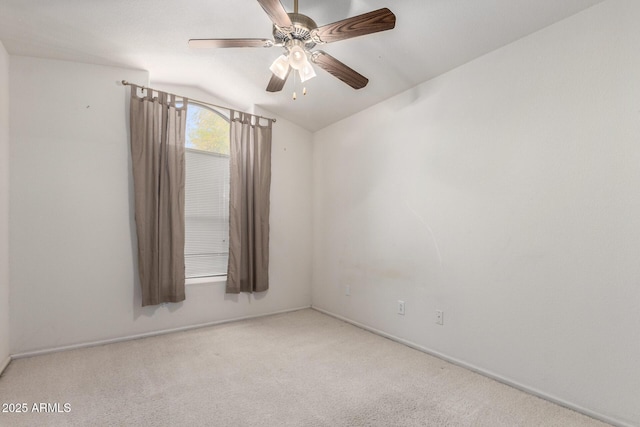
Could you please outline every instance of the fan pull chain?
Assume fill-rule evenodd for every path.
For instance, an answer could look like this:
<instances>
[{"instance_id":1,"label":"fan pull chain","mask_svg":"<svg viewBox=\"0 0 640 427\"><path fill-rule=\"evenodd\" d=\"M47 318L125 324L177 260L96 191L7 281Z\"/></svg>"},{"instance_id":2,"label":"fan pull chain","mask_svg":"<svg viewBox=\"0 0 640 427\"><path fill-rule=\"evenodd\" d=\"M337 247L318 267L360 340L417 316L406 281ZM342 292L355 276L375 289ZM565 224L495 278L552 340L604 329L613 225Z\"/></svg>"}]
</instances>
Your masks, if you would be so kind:
<instances>
[{"instance_id":1,"label":"fan pull chain","mask_svg":"<svg viewBox=\"0 0 640 427\"><path fill-rule=\"evenodd\" d=\"M293 70L293 80L294 90L292 96L293 101L297 100L297 78L296 76L297 70ZM307 94L307 90L306 86L303 86L302 88L302 92L303 96L306 96Z\"/></svg>"},{"instance_id":2,"label":"fan pull chain","mask_svg":"<svg viewBox=\"0 0 640 427\"><path fill-rule=\"evenodd\" d=\"M293 95L292 97L294 101L297 99L296 88L297 84L296 75L296 70L293 71L294 84L294 88Z\"/></svg>"}]
</instances>

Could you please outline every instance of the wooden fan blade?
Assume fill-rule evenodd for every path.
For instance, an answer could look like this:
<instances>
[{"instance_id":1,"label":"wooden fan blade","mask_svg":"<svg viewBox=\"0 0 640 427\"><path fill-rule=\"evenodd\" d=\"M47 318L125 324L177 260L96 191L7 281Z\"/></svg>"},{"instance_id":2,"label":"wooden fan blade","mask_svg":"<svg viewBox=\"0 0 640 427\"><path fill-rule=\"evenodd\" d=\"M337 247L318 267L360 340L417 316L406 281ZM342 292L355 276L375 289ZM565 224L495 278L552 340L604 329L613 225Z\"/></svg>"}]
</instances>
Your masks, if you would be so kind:
<instances>
[{"instance_id":1,"label":"wooden fan blade","mask_svg":"<svg viewBox=\"0 0 640 427\"><path fill-rule=\"evenodd\" d=\"M273 41L268 39L190 39L188 43L189 47L194 48L230 48L253 47L269 47L273 46Z\"/></svg>"},{"instance_id":2,"label":"wooden fan blade","mask_svg":"<svg viewBox=\"0 0 640 427\"><path fill-rule=\"evenodd\" d=\"M355 89L360 89L364 87L368 84L368 79L328 54L322 51L314 51L312 55L312 61L320 67L342 81Z\"/></svg>"},{"instance_id":3,"label":"wooden fan blade","mask_svg":"<svg viewBox=\"0 0 640 427\"><path fill-rule=\"evenodd\" d=\"M282 90L284 86L289 74L291 70L291 68L290 67L284 79L281 79L274 74L272 74L272 76L269 82L266 90L269 92L278 92Z\"/></svg>"},{"instance_id":4,"label":"wooden fan blade","mask_svg":"<svg viewBox=\"0 0 640 427\"><path fill-rule=\"evenodd\" d=\"M395 28L396 16L387 8L383 8L374 11L322 26L311 31L311 36L318 39L324 43L328 43L391 29Z\"/></svg>"},{"instance_id":5,"label":"wooden fan blade","mask_svg":"<svg viewBox=\"0 0 640 427\"><path fill-rule=\"evenodd\" d=\"M281 28L288 28L293 26L289 16L279 0L257 0L270 18L274 24Z\"/></svg>"}]
</instances>

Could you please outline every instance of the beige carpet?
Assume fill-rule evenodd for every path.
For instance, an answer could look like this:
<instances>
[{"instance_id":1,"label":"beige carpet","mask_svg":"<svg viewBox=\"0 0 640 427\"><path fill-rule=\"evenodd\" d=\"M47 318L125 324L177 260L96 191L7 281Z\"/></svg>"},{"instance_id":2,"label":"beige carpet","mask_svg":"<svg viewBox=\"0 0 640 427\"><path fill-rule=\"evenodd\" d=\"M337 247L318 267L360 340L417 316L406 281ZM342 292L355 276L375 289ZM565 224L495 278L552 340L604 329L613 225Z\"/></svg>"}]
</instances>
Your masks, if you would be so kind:
<instances>
[{"instance_id":1,"label":"beige carpet","mask_svg":"<svg viewBox=\"0 0 640 427\"><path fill-rule=\"evenodd\" d=\"M291 313L91 348L75 350L13 361L0 379L0 403L26 403L30 412L15 414L0 413L0 426L402 426L536 426L581 427L606 425L589 418L309 309ZM71 412L31 413L34 403L51 403L50 409L64 411L66 402Z\"/></svg>"}]
</instances>

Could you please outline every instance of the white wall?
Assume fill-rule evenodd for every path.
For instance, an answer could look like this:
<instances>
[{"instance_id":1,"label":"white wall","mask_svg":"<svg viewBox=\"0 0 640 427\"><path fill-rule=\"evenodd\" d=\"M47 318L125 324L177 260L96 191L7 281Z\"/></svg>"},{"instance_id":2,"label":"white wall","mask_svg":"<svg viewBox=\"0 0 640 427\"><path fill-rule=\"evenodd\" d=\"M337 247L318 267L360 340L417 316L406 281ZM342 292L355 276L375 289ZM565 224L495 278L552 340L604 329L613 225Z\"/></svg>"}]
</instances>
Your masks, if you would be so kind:
<instances>
[{"instance_id":1,"label":"white wall","mask_svg":"<svg viewBox=\"0 0 640 427\"><path fill-rule=\"evenodd\" d=\"M640 425L640 339L640 144L640 2L611 0L485 56L314 134L314 254L312 305L382 331L550 397L630 425ZM396 314L396 300L406 300L406 316ZM435 310L444 310L444 326L435 325ZM351 296L345 296L345 286L351 286Z\"/></svg>"},{"instance_id":2,"label":"white wall","mask_svg":"<svg viewBox=\"0 0 640 427\"><path fill-rule=\"evenodd\" d=\"M12 56L10 69L11 107L11 254L11 353L16 354L242 317L286 310L310 305L309 274L311 235L290 235L284 224L293 223L298 227L310 229L310 198L308 190L297 184L299 180L311 182L310 171L292 167L291 163L311 163L311 134L293 142L286 133L291 124L279 121L274 131L277 146L295 146L285 155L274 151L273 162L292 174L288 176L274 174L272 193L273 198L272 239L280 247L273 249L270 290L266 294L225 296L223 283L192 285L187 287L187 299L183 303L141 308L136 265L136 247L128 134L128 89L117 84L122 79L147 85L147 72L58 61ZM287 255L292 253L301 266L291 269ZM307 200L308 208L298 209L297 199Z\"/></svg>"},{"instance_id":3,"label":"white wall","mask_svg":"<svg viewBox=\"0 0 640 427\"><path fill-rule=\"evenodd\" d=\"M9 324L9 57L1 41L0 44L0 374L6 365L10 353Z\"/></svg>"}]
</instances>

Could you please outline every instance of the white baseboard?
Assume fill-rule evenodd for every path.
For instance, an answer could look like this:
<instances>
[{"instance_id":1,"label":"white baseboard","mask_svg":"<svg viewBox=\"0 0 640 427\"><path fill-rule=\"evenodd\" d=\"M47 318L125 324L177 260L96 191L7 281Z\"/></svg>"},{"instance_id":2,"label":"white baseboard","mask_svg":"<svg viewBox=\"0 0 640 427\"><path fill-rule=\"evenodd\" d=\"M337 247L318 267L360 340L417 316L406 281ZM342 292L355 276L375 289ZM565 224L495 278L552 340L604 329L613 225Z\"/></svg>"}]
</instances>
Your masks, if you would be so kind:
<instances>
[{"instance_id":1,"label":"white baseboard","mask_svg":"<svg viewBox=\"0 0 640 427\"><path fill-rule=\"evenodd\" d=\"M342 316L313 305L310 307L315 310L363 329L430 355L490 378L507 385L577 412L612 425L620 427L634 427L633 425L598 413L544 392L509 379L495 373L454 358L385 332Z\"/></svg>"},{"instance_id":2,"label":"white baseboard","mask_svg":"<svg viewBox=\"0 0 640 427\"><path fill-rule=\"evenodd\" d=\"M11 361L11 356L7 356L6 360L5 360L2 362L0 362L0 377L4 371L7 367Z\"/></svg>"},{"instance_id":3,"label":"white baseboard","mask_svg":"<svg viewBox=\"0 0 640 427\"><path fill-rule=\"evenodd\" d=\"M139 334L104 340L87 342L70 345L20 353L11 355L9 360L36 356L81 348L85 348L127 341L161 335L212 326L239 321L297 311L310 308L310 305L301 307L254 315L245 316L234 318L175 328L155 331Z\"/></svg>"}]
</instances>

